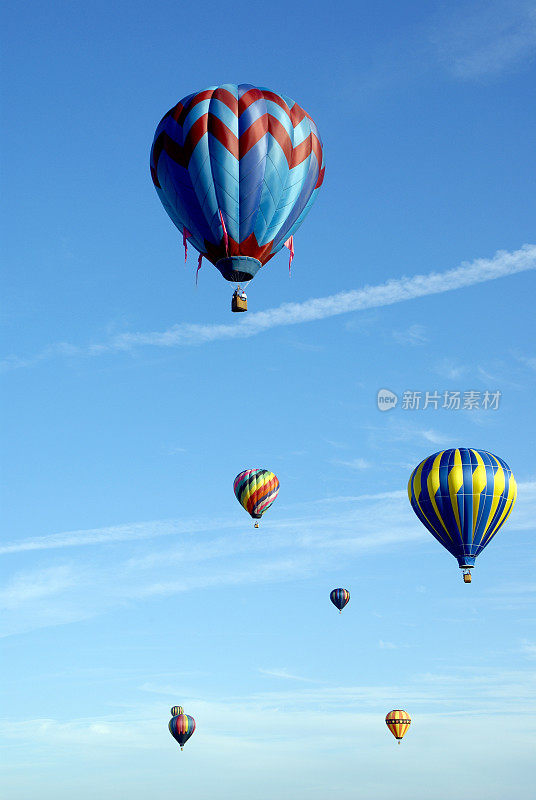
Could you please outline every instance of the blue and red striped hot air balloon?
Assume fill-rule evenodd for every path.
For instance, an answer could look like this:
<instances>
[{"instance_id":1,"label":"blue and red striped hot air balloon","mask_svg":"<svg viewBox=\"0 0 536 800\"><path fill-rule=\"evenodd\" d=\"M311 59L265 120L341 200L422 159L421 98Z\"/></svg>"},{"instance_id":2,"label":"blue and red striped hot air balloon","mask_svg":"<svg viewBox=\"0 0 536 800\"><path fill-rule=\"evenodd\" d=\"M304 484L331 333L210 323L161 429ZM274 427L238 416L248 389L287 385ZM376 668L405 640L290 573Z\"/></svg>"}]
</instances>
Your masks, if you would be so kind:
<instances>
[{"instance_id":1,"label":"blue and red striped hot air balloon","mask_svg":"<svg viewBox=\"0 0 536 800\"><path fill-rule=\"evenodd\" d=\"M315 199L324 177L324 163L321 139L314 121L297 103L285 96L247 84L225 84L186 96L165 115L157 127L150 157L151 175L161 201L172 221L182 234L185 249L190 242L199 253L199 267L203 256L215 265L225 279L234 282L248 281L285 245L290 251L290 262L293 256L293 236Z\"/></svg>"}]
</instances>

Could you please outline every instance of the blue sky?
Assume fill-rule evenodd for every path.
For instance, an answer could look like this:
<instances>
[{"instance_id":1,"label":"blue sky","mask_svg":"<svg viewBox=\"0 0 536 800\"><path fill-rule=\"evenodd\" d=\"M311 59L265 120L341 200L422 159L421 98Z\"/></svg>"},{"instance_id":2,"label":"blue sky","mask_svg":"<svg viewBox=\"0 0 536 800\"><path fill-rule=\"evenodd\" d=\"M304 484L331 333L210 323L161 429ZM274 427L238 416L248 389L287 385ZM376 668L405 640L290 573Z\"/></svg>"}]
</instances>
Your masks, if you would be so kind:
<instances>
[{"instance_id":1,"label":"blue sky","mask_svg":"<svg viewBox=\"0 0 536 800\"><path fill-rule=\"evenodd\" d=\"M528 795L533 784L534 630L536 476L533 459L536 360L533 305L536 265L534 179L536 8L533 2L340 3L335 11L320 3L218 4L37 2L4 6L4 200L3 417L3 707L4 787L10 799L92 797L164 798L177 788L197 798L321 798L339 791L353 797L399 798L450 800L454 783L476 800ZM292 278L282 253L248 287L250 311L235 318L229 311L231 286L206 262L195 287L195 255L184 265L180 238L161 207L150 179L147 160L155 126L168 108L192 91L226 81L264 85L295 98L317 122L326 152L326 178L316 204L296 236ZM407 503L406 486L411 469L428 454L453 445L492 450L509 463L519 483L519 499L509 522L479 559L471 587L463 585L456 563L422 527ZM249 466L265 466L279 475L281 493L256 533L231 492L234 475ZM404 409L404 391L501 392L498 410ZM181 703L199 727L181 755L167 730L170 705ZM383 724L386 711L404 707L415 721L399 749ZM339 617L328 598L337 585L351 590L350 606ZM398 407L382 414L375 398L382 387L398 394Z\"/></svg>"}]
</instances>

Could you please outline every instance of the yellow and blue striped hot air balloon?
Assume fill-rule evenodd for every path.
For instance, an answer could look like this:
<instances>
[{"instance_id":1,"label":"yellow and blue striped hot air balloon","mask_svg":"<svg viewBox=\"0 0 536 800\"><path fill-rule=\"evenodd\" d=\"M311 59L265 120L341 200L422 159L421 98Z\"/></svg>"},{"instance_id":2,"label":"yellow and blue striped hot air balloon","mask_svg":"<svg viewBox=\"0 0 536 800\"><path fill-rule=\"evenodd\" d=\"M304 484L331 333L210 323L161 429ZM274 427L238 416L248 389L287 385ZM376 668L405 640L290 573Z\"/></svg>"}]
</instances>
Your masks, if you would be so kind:
<instances>
[{"instance_id":1,"label":"yellow and blue striped hot air balloon","mask_svg":"<svg viewBox=\"0 0 536 800\"><path fill-rule=\"evenodd\" d=\"M279 491L279 481L276 475L269 470L256 468L244 470L236 476L233 486L236 498L253 519L259 520L264 512L274 503ZM254 527L258 529L259 525L256 521Z\"/></svg>"},{"instance_id":2,"label":"yellow and blue striped hot air balloon","mask_svg":"<svg viewBox=\"0 0 536 800\"><path fill-rule=\"evenodd\" d=\"M470 583L471 577L469 570L474 567L476 558L502 526L513 508L517 494L517 484L510 469L504 460L486 451L464 448L443 450L430 456L420 463L412 473L408 486L408 494L414 512L429 531L458 561L460 568L464 570L464 581Z\"/></svg>"}]
</instances>

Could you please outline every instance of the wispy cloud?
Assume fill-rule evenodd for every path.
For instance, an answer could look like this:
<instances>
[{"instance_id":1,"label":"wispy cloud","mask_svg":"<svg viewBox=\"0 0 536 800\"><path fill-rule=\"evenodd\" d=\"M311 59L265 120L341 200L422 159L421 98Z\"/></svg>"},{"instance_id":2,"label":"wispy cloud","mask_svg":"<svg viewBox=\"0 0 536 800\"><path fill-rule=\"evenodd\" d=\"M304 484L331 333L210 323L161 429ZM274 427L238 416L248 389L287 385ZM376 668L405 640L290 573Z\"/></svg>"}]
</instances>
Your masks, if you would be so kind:
<instances>
[{"instance_id":1,"label":"wispy cloud","mask_svg":"<svg viewBox=\"0 0 536 800\"><path fill-rule=\"evenodd\" d=\"M214 530L213 520L192 518L177 520L161 520L132 523L122 525L59 533L38 537L33 537L5 544L0 549L0 555L31 551L105 545L118 542L133 541L172 536L184 536L190 540L195 534ZM397 504L407 496L405 490L358 495L329 497L306 503L306 507L348 503L373 505L378 502L387 509L386 500L392 500ZM284 518L272 519L269 526L270 533L285 531L288 527L311 530L324 524L325 518L315 511L313 520L310 514L298 514L289 506ZM195 560L208 558L209 554L205 552L207 547L212 555L220 555L229 551L227 537L222 537L203 543L195 542L193 553ZM220 531L227 529L234 532L237 527L243 527L233 519L219 518L218 527ZM242 540L242 545L235 542L233 550L237 547L249 547L253 540L259 548L265 540L253 539ZM187 551L181 550L181 558L185 559L189 557ZM332 519L334 514L330 511L327 516ZM349 511L350 516L358 512Z\"/></svg>"},{"instance_id":2,"label":"wispy cloud","mask_svg":"<svg viewBox=\"0 0 536 800\"><path fill-rule=\"evenodd\" d=\"M259 668L259 673L272 677L295 681L302 682L311 683L315 683L319 682L313 679L296 675L289 673L287 669L283 668L275 669L267 669Z\"/></svg>"},{"instance_id":3,"label":"wispy cloud","mask_svg":"<svg viewBox=\"0 0 536 800\"><path fill-rule=\"evenodd\" d=\"M525 640L522 644L521 651L527 656L531 658L536 658L536 643Z\"/></svg>"},{"instance_id":4,"label":"wispy cloud","mask_svg":"<svg viewBox=\"0 0 536 800\"><path fill-rule=\"evenodd\" d=\"M262 536L246 535L242 522L223 517L219 522L217 536L210 521L188 520L143 523L40 537L6 545L4 555L20 552L28 559L33 549L38 567L14 572L0 595L6 609L4 635L91 618L117 607L132 606L139 602L217 588L276 584L307 579L346 560L381 552L383 557L411 544L413 548L433 546L428 533L413 515L404 490L367 495L334 497L282 509L265 525ZM536 500L536 482L520 483L516 509L508 523L509 533L533 529ZM535 587L512 584L495 587L488 600L500 606L526 604ZM120 546L127 541L136 543L136 551ZM60 551L64 563L57 564L58 553L51 550ZM162 537L161 547L155 545L155 537Z\"/></svg>"},{"instance_id":5,"label":"wispy cloud","mask_svg":"<svg viewBox=\"0 0 536 800\"><path fill-rule=\"evenodd\" d=\"M99 528L65 532L26 539L19 542L13 542L0 546L0 555L28 551L87 546L142 539L206 530L208 523L197 520L191 520L190 527L178 520L160 520L119 525Z\"/></svg>"},{"instance_id":6,"label":"wispy cloud","mask_svg":"<svg viewBox=\"0 0 536 800\"><path fill-rule=\"evenodd\" d=\"M518 361L526 366L530 369L536 371L536 357L532 356L528 356L520 354L519 353L516 357Z\"/></svg>"},{"instance_id":7,"label":"wispy cloud","mask_svg":"<svg viewBox=\"0 0 536 800\"><path fill-rule=\"evenodd\" d=\"M393 331L393 338L400 344L416 346L425 344L428 340L425 327L419 324L415 324L404 330L399 330Z\"/></svg>"},{"instance_id":8,"label":"wispy cloud","mask_svg":"<svg viewBox=\"0 0 536 800\"><path fill-rule=\"evenodd\" d=\"M4 591L4 599L10 613L4 615L5 635L86 618L103 613L114 607L214 588L273 584L309 578L343 557L347 558L381 549L384 554L410 541L425 541L427 534L414 517L401 491L392 495L369 496L353 502L288 508L267 523L260 537L245 532L243 522L233 516L220 519L216 536L211 520L189 520L157 522L34 538L4 547L5 558L19 551L28 559L33 549L39 568L15 573ZM70 554L70 562L57 571L58 551L64 559ZM136 542L136 551L120 546L125 541ZM154 541L160 535L165 546L156 547ZM110 542L119 544L110 548Z\"/></svg>"},{"instance_id":9,"label":"wispy cloud","mask_svg":"<svg viewBox=\"0 0 536 800\"><path fill-rule=\"evenodd\" d=\"M394 788L389 765L400 753L384 723L385 710L404 704L414 721L405 743L405 775L419 775L410 788L413 800L428 800L433 785L436 800L449 800L452 796L452 764L464 778L464 797L509 798L512 788L512 763L524 779L517 783L523 796L529 796L533 751L531 724L533 712L529 672L505 675L501 670L484 686L471 680L471 674L454 685L417 676L415 681L392 684L316 687L295 682L288 685L288 691L230 696L207 697L206 684L198 695L186 694L180 681L150 702L147 695L110 714L66 717L5 720L0 724L2 743L9 754L10 769L4 781L6 796L15 797L23 778L32 796L39 792L43 771L47 771L47 797L65 796L65 787L74 796L80 783L80 770L66 770L65 765L91 763L96 777L84 773L85 785L93 796L102 796L103 781L118 787L120 797L164 796L169 789L169 776L177 774L178 765L186 765L195 782L197 797L273 798L275 785L284 797L318 797L335 793L351 794L356 785L376 800L389 800ZM166 729L168 707L178 697L199 725L181 757ZM497 727L500 720L501 758L497 760Z\"/></svg>"},{"instance_id":10,"label":"wispy cloud","mask_svg":"<svg viewBox=\"0 0 536 800\"><path fill-rule=\"evenodd\" d=\"M353 469L358 470L364 470L369 469L371 465L368 461L360 457L349 460L333 460L333 463Z\"/></svg>"},{"instance_id":11,"label":"wispy cloud","mask_svg":"<svg viewBox=\"0 0 536 800\"><path fill-rule=\"evenodd\" d=\"M142 522L92 529L65 532L11 542L0 547L0 555L33 551L105 545L117 542L133 541L172 536L192 536L199 533L213 530L213 523L209 521L192 518L185 520L161 520ZM334 505L341 506L345 504L376 509L376 504L382 507L384 516L391 507L396 515L408 496L405 489L372 494L332 496L305 503L308 508ZM536 481L518 482L518 499L515 510L508 524L518 530L528 530L534 526L534 509L536 505ZM314 511L314 517L300 515L289 509L285 519L272 520L269 525L272 536L289 528L311 530L316 527L321 527L334 516L329 512L326 518ZM227 536L205 543L195 543L191 551L181 550L178 556L181 560L203 560L230 552ZM218 521L219 530L236 530L236 521L223 518ZM417 435L432 443L440 436L434 431L418 431ZM232 552L236 553L236 548L249 548L252 539L233 544ZM160 563L159 555L155 554L144 559L143 564L148 567L148 559L152 559L152 565ZM347 521L351 524L355 514L361 516L364 511L352 512ZM128 563L132 566L139 565L136 559L130 559ZM371 520L376 519L376 510L371 513ZM416 465L407 465L409 471ZM258 547L263 545L255 538ZM171 557L167 552L165 559Z\"/></svg>"},{"instance_id":12,"label":"wispy cloud","mask_svg":"<svg viewBox=\"0 0 536 800\"><path fill-rule=\"evenodd\" d=\"M0 592L0 606L6 609L12 609L28 603L38 603L49 597L60 594L76 584L76 576L68 566L59 566L28 572L15 574Z\"/></svg>"},{"instance_id":13,"label":"wispy cloud","mask_svg":"<svg viewBox=\"0 0 536 800\"><path fill-rule=\"evenodd\" d=\"M385 649L392 650L397 649L397 645L391 642L385 641L384 641L380 639L379 641L379 645L378 645L380 649Z\"/></svg>"},{"instance_id":14,"label":"wispy cloud","mask_svg":"<svg viewBox=\"0 0 536 800\"><path fill-rule=\"evenodd\" d=\"M530 63L536 55L536 8L531 0L496 0L492 2L480 2L465 11L449 11L440 15L436 24L436 30L431 38L440 60L454 77L463 80L477 80L494 77L520 68Z\"/></svg>"},{"instance_id":15,"label":"wispy cloud","mask_svg":"<svg viewBox=\"0 0 536 800\"><path fill-rule=\"evenodd\" d=\"M445 434L438 430L431 428L424 428L411 423L411 421L400 421L400 417L392 416L381 426L374 426L370 425L366 427L372 438L382 442L404 442L413 443L421 445L423 441L444 447L453 446L459 446L451 433ZM415 465L408 464L410 471Z\"/></svg>"},{"instance_id":16,"label":"wispy cloud","mask_svg":"<svg viewBox=\"0 0 536 800\"><path fill-rule=\"evenodd\" d=\"M432 429L426 429L419 432L425 440L433 444L440 445L445 442L445 437L440 433Z\"/></svg>"},{"instance_id":17,"label":"wispy cloud","mask_svg":"<svg viewBox=\"0 0 536 800\"><path fill-rule=\"evenodd\" d=\"M426 296L447 292L495 279L505 277L536 268L536 246L528 244L513 252L500 251L491 259L477 259L450 270L394 279L375 286L369 286L299 303L286 303L276 308L248 315L233 324L177 324L166 330L141 333L121 333L111 338L108 342L81 347L64 343L46 348L42 353L30 358L20 358L11 355L1 363L4 368L28 366L58 355L75 355L90 356L127 351L146 346L167 348L200 345L214 341L255 336L273 328L320 320L352 312L387 306Z\"/></svg>"},{"instance_id":18,"label":"wispy cloud","mask_svg":"<svg viewBox=\"0 0 536 800\"><path fill-rule=\"evenodd\" d=\"M452 380L456 380L467 373L469 369L467 364L463 364L450 359L440 359L434 366L434 371L443 378L447 378Z\"/></svg>"}]
</instances>

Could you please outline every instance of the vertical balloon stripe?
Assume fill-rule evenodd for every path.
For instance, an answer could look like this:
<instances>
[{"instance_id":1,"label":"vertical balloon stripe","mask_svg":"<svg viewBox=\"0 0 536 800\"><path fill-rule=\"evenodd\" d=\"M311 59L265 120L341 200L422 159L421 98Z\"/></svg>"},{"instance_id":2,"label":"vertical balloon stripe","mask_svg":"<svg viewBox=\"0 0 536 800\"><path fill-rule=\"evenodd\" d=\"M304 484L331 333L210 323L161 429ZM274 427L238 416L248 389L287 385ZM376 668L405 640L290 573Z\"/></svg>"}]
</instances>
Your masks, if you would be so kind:
<instances>
[{"instance_id":1,"label":"vertical balloon stripe","mask_svg":"<svg viewBox=\"0 0 536 800\"><path fill-rule=\"evenodd\" d=\"M485 502L485 493L488 483L488 478L482 457L477 451L471 450L471 455L476 459L476 466L473 471L473 498L472 531L473 533L471 541L473 543L475 539L475 534L477 531L477 524L480 506Z\"/></svg>"},{"instance_id":2,"label":"vertical balloon stripe","mask_svg":"<svg viewBox=\"0 0 536 800\"><path fill-rule=\"evenodd\" d=\"M508 483L508 494L503 505L502 512L500 505L491 523L489 533L486 537L485 544L483 541L482 548L490 540L504 523L510 514L512 510L517 497L517 485L512 475L511 474Z\"/></svg>"},{"instance_id":3,"label":"vertical balloon stripe","mask_svg":"<svg viewBox=\"0 0 536 800\"><path fill-rule=\"evenodd\" d=\"M473 545L480 546L484 534L486 530L488 521L490 518L490 512L495 502L494 493L494 471L492 459L489 453L481 451L479 454L485 467L486 475L486 484L480 498L478 516L475 523L474 530Z\"/></svg>"},{"instance_id":4,"label":"vertical balloon stripe","mask_svg":"<svg viewBox=\"0 0 536 800\"><path fill-rule=\"evenodd\" d=\"M440 487L440 473L439 469L443 452L437 454L434 460L429 466L426 488L428 493L427 498L431 504L436 518L444 530L448 538L453 542L453 537L447 528L438 507L438 501L442 506L442 497L439 491Z\"/></svg>"},{"instance_id":5,"label":"vertical balloon stripe","mask_svg":"<svg viewBox=\"0 0 536 800\"><path fill-rule=\"evenodd\" d=\"M460 515L461 510L458 505L458 499L457 495L463 484L463 468L461 462L461 457L459 451L456 451L454 461L451 467L446 469L445 476L447 479L451 505L454 512L455 520L456 525L461 535L462 527L462 521Z\"/></svg>"},{"instance_id":6,"label":"vertical balloon stripe","mask_svg":"<svg viewBox=\"0 0 536 800\"><path fill-rule=\"evenodd\" d=\"M442 532L440 524L434 525L434 513L432 508L425 510L424 503L425 496L423 490L423 471L426 461L423 461L413 472L408 485L408 493L413 509L421 521L436 538L442 542L446 540Z\"/></svg>"}]
</instances>

